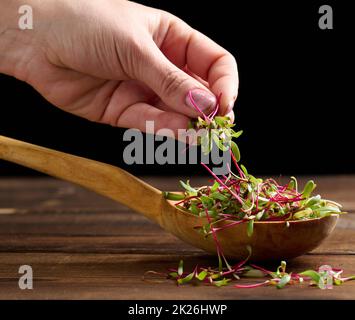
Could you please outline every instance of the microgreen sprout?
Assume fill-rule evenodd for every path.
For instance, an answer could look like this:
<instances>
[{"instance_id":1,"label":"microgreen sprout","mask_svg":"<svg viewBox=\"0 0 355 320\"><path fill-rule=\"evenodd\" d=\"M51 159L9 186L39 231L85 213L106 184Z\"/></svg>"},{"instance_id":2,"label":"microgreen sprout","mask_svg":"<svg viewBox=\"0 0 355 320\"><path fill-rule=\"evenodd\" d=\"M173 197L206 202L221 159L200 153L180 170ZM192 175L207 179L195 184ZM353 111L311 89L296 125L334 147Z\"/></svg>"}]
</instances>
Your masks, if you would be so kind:
<instances>
[{"instance_id":1,"label":"microgreen sprout","mask_svg":"<svg viewBox=\"0 0 355 320\"><path fill-rule=\"evenodd\" d=\"M189 97L192 104L198 112L202 115L189 123L189 129L194 129L198 132L202 132L202 134L198 136L197 140L197 144L201 145L201 148L204 154L209 154L212 149L214 144L221 150L224 151L232 150L233 154L239 162L240 156L239 149L237 145L232 139L237 138L244 132L240 131L234 131L235 124L231 123L230 117L226 116L216 116L219 109L219 103L221 95L217 98L217 103L213 112L209 115L204 114L195 102L190 92Z\"/></svg>"},{"instance_id":2,"label":"microgreen sprout","mask_svg":"<svg viewBox=\"0 0 355 320\"><path fill-rule=\"evenodd\" d=\"M293 176L287 185L280 185L273 179L260 179L251 175L243 165L239 166L240 154L238 147L231 139L241 136L242 131L235 132L229 118L216 115L219 109L219 103L221 95L218 97L216 106L213 112L209 115L204 114L193 99L190 92L189 97L192 104L201 115L192 125L196 129L207 129L205 136L202 136L200 141L202 149L206 152L210 152L213 142L224 151L229 150L236 169L235 174L228 165L229 175L220 177L216 176L208 166L202 163L206 170L213 176L214 180L212 186L192 187L189 182L179 181L184 190L184 194L165 193L166 199L178 201L175 206L201 217L209 216L211 222L199 229L206 235L211 235L213 231L219 231L241 222L248 223L247 231L248 236L252 237L254 221L284 221L288 227L290 220L301 220L326 217L334 213L341 213L341 205L331 201L322 199L320 195L311 196L316 186L312 179L306 183L302 192L298 192L298 182ZM221 227L215 227L218 221L229 221L230 223Z\"/></svg>"},{"instance_id":3,"label":"microgreen sprout","mask_svg":"<svg viewBox=\"0 0 355 320\"><path fill-rule=\"evenodd\" d=\"M341 205L329 200L322 199L320 195L312 196L312 192L316 186L312 180L307 182L302 192L296 190L297 183L295 178L292 178L289 183L282 185L278 184L274 179L264 179L256 178L240 169L238 163L235 161L238 170L238 174L231 172L227 176L218 177L204 164L202 164L215 179L210 186L192 187L189 181L180 183L184 190L183 194L173 194L169 193L165 196L171 200L179 200L175 205L179 208L188 211L193 214L202 217L210 216L211 223L199 229L206 235L212 234L212 229L216 232L233 225L237 222L244 222L248 224L247 230L248 236L252 236L254 221L284 221L288 225L290 220L303 220L326 217L332 214L336 214L345 213L341 211ZM225 221L228 220L229 224L217 227L219 221Z\"/></svg>"},{"instance_id":4,"label":"microgreen sprout","mask_svg":"<svg viewBox=\"0 0 355 320\"><path fill-rule=\"evenodd\" d=\"M177 285L193 284L194 285L200 284L211 285L218 287L233 285L234 288L254 288L264 286L273 286L280 290L289 285L306 285L316 287L323 289L332 289L334 285L338 286L349 280L355 280L355 276L350 276L346 277L342 276L343 270L330 267L331 266L320 266L318 270L308 270L298 273L294 272L286 273L286 262L282 261L280 265L274 272L253 264L247 264L247 259L227 268L216 268L197 266L191 271L185 271L182 259L177 268L170 268L167 274L159 273L154 272L154 276L160 276L166 279L175 280ZM253 283L244 283L245 279L251 279ZM145 277L144 280L152 282ZM146 272L146 276L152 272ZM255 282L256 279L260 279L260 281Z\"/></svg>"},{"instance_id":5,"label":"microgreen sprout","mask_svg":"<svg viewBox=\"0 0 355 320\"><path fill-rule=\"evenodd\" d=\"M189 181L180 183L184 190L183 194L164 192L165 198L176 201L175 206L200 217L206 217L208 224L194 227L206 237L212 236L215 243L219 263L217 268L196 266L192 272L185 272L182 259L180 262L178 268L169 270L168 278L173 279L180 285L188 283L204 283L214 285L218 287L227 285L241 278L264 278L261 282L249 284L234 284L235 288L253 288L268 285L272 285L279 289L291 284L307 282L322 289L330 289L333 285L339 285L349 280L354 280L355 276L345 277L340 276L344 270L334 269L329 266L321 266L318 271L309 270L299 273L286 273L286 262L282 261L279 267L273 272L253 264L247 265L252 248L248 246L247 250L249 254L246 259L234 265L229 264L218 241L217 232L241 223L247 223L247 233L249 237L253 237L254 221L284 221L286 226L290 227L290 221L295 220L320 219L330 215L343 213L341 209L341 205L333 201L322 199L320 195L311 196L316 186L312 180L308 181L301 192L298 191L298 183L295 177L291 177L289 183L282 185L270 178L266 179L257 178L250 174L243 165L239 165L240 155L238 147L231 139L240 137L242 131L236 132L232 129L234 126L228 117L215 116L219 108L219 97L215 110L208 116L203 113L193 100L190 94L190 101L202 115L191 126L198 129L207 129L207 133L198 141L205 153L209 153L214 143L223 151L229 150L231 157L236 168L236 174L229 167L229 174L220 177L216 176L209 167L202 163L205 168L214 178L212 185L199 187L192 187ZM228 222L222 225L218 223L223 221Z\"/></svg>"}]
</instances>

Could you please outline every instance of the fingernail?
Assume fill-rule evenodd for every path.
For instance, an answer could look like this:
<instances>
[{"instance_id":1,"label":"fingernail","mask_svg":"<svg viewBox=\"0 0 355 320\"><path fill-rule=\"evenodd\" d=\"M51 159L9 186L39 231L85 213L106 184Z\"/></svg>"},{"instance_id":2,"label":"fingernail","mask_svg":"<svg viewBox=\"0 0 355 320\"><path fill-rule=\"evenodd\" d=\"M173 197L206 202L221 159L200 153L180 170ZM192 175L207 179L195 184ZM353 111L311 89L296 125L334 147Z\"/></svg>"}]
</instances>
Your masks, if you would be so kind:
<instances>
[{"instance_id":1,"label":"fingernail","mask_svg":"<svg viewBox=\"0 0 355 320\"><path fill-rule=\"evenodd\" d=\"M197 111L198 111L198 107L201 111L205 112L212 111L216 104L216 97L212 94L202 89L192 89L187 95L185 101L187 105Z\"/></svg>"},{"instance_id":2,"label":"fingernail","mask_svg":"<svg viewBox=\"0 0 355 320\"><path fill-rule=\"evenodd\" d=\"M235 102L235 100L232 100L227 106L227 114L231 112L233 109Z\"/></svg>"}]
</instances>

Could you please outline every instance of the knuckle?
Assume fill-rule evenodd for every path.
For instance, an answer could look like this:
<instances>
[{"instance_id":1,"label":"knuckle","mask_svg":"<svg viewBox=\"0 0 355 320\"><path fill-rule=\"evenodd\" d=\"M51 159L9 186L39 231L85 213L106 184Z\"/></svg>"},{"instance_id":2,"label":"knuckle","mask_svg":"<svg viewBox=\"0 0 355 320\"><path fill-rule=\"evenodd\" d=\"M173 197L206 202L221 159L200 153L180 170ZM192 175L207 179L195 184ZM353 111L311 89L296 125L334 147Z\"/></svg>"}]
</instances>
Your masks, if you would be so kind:
<instances>
[{"instance_id":1,"label":"knuckle","mask_svg":"<svg viewBox=\"0 0 355 320\"><path fill-rule=\"evenodd\" d=\"M182 76L180 71L178 70L172 70L167 73L163 78L162 82L161 87L165 96L170 96L175 94L179 89L183 87L188 80L188 79L187 75L186 77Z\"/></svg>"},{"instance_id":2,"label":"knuckle","mask_svg":"<svg viewBox=\"0 0 355 320\"><path fill-rule=\"evenodd\" d=\"M137 77L141 72L140 73L141 63L139 62L142 62L144 57L144 51L141 43L134 41L132 41L126 49L125 54L125 59L124 64L125 70L127 74L133 77Z\"/></svg>"},{"instance_id":3,"label":"knuckle","mask_svg":"<svg viewBox=\"0 0 355 320\"><path fill-rule=\"evenodd\" d=\"M147 42L145 37L140 36L140 32L131 32L130 34L126 35L123 39L115 41L115 46L116 54L118 61L120 61L122 68L129 77L136 77L140 70L142 64L146 59L148 52L149 52L146 47Z\"/></svg>"}]
</instances>

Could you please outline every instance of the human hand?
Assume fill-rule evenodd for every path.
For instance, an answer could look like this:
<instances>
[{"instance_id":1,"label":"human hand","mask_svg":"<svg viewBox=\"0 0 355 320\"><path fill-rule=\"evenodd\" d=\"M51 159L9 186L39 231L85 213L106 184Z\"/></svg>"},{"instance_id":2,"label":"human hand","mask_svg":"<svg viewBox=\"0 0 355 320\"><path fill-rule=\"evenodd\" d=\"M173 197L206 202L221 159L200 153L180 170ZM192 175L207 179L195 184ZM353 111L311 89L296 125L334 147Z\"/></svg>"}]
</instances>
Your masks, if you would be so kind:
<instances>
[{"instance_id":1,"label":"human hand","mask_svg":"<svg viewBox=\"0 0 355 320\"><path fill-rule=\"evenodd\" d=\"M33 7L34 17L34 29L22 31L11 25L0 31L0 45L6 49L0 60L0 71L14 76L29 83L49 101L64 110L90 120L128 128L136 128L144 131L146 120L155 121L155 130L162 128L169 128L175 131L180 128L186 128L189 119L198 116L198 112L190 105L187 95L191 89L196 103L208 114L216 104L216 96L222 93L219 113L223 115L228 114L233 119L232 108L237 96L238 88L238 74L235 59L223 48L176 17L166 12L123 0L103 0L99 1L85 0L49 0L45 1L31 0L28 3ZM18 0L10 0L13 7Z\"/></svg>"}]
</instances>

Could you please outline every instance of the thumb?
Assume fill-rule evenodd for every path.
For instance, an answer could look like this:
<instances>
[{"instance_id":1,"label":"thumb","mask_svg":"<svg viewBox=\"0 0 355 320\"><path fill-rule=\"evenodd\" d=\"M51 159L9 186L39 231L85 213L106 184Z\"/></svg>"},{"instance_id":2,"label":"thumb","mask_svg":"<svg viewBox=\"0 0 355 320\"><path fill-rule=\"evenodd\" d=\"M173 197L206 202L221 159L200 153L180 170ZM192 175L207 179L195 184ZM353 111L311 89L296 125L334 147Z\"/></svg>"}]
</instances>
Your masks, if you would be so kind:
<instances>
[{"instance_id":1,"label":"thumb","mask_svg":"<svg viewBox=\"0 0 355 320\"><path fill-rule=\"evenodd\" d=\"M161 98L164 103L175 111L186 115L192 118L201 115L194 105L198 106L203 113L208 114L215 108L216 102L216 96L198 81L170 62L156 46L154 46L146 51L143 58L138 63L138 69L137 78L148 86Z\"/></svg>"}]
</instances>

